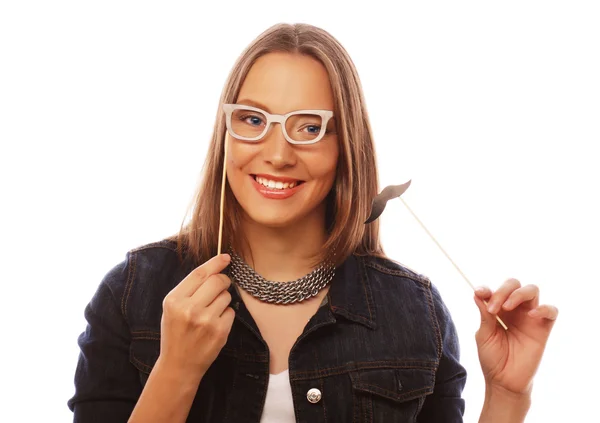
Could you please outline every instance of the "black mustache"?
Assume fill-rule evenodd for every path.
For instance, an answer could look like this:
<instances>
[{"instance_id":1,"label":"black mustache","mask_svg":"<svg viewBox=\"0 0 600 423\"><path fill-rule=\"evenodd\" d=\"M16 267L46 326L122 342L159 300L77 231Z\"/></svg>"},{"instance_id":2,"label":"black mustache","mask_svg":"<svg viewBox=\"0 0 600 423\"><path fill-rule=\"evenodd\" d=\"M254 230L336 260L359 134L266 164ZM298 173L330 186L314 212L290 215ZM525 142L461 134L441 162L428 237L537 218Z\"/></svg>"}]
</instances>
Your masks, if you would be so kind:
<instances>
[{"instance_id":1,"label":"black mustache","mask_svg":"<svg viewBox=\"0 0 600 423\"><path fill-rule=\"evenodd\" d=\"M399 197L407 190L411 183L411 179L409 181L403 184L399 185L390 185L386 187L373 199L371 213L365 223L366 224L370 223L376 220L383 212L386 206L387 202L391 199Z\"/></svg>"}]
</instances>

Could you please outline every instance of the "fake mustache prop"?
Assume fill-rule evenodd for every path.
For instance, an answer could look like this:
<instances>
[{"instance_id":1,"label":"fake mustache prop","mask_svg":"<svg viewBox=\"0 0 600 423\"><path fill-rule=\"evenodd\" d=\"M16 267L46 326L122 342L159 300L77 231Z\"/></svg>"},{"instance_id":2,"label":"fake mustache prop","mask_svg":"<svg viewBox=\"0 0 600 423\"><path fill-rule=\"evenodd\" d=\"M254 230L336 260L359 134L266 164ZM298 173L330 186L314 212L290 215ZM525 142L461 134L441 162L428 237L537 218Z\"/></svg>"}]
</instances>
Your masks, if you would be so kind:
<instances>
[{"instance_id":1,"label":"fake mustache prop","mask_svg":"<svg viewBox=\"0 0 600 423\"><path fill-rule=\"evenodd\" d=\"M376 220L383 212L389 200L399 197L407 190L411 183L411 179L407 182L400 185L391 185L386 187L373 199L371 212L364 224L368 224ZM218 241L218 248L217 255L221 254L222 244L222 235L226 176L227 152L228 148L227 143L227 137L225 137L224 148L224 155L222 181L221 187L220 210ZM405 206L425 231L440 249L472 289L475 290L473 285L446 252L408 205L401 197L401 199ZM506 325L496 314L496 318L505 330L509 330ZM487 305L487 301L483 302Z\"/></svg>"},{"instance_id":2,"label":"fake mustache prop","mask_svg":"<svg viewBox=\"0 0 600 423\"><path fill-rule=\"evenodd\" d=\"M386 187L373 199L371 213L365 223L368 224L376 220L383 212L389 200L399 197L407 190L411 183L411 179L407 182L400 185L391 185ZM456 264L450 257L435 238L416 215L408 205L405 200L401 198L401 200L409 211L428 235L434 242L473 290L475 290L474 286ZM498 315L495 316L497 320L506 331L508 328ZM487 301L483 301L487 305Z\"/></svg>"},{"instance_id":3,"label":"fake mustache prop","mask_svg":"<svg viewBox=\"0 0 600 423\"><path fill-rule=\"evenodd\" d=\"M373 199L371 213L369 217L365 222L365 224L371 223L377 219L383 212L386 206L388 201L394 198L399 197L407 190L411 183L411 179L409 181L403 184L399 185L390 185L386 187Z\"/></svg>"}]
</instances>

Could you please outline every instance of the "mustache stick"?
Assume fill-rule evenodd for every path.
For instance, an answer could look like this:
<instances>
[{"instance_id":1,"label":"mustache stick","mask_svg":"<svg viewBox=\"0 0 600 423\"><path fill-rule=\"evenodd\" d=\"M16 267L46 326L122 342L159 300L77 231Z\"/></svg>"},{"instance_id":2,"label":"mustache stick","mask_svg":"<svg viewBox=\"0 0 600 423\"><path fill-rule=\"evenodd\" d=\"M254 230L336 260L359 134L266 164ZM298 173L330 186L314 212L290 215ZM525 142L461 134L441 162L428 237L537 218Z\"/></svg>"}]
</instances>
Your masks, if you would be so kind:
<instances>
[{"instance_id":1,"label":"mustache stick","mask_svg":"<svg viewBox=\"0 0 600 423\"><path fill-rule=\"evenodd\" d=\"M369 223L377 219L383 211L388 200L399 197L407 190L411 183L410 179L407 183L400 185L386 187L373 201L371 214L365 223ZM402 197L401 200L408 210L438 247L472 289L475 291L475 287L442 247L436 239L412 210ZM495 315L497 320L506 331L508 328L498 315ZM483 301L486 306L488 305L488 301Z\"/></svg>"},{"instance_id":2,"label":"mustache stick","mask_svg":"<svg viewBox=\"0 0 600 423\"><path fill-rule=\"evenodd\" d=\"M218 244L217 255L221 255L222 243L223 222L224 210L224 201L226 178L227 155L228 147L227 136L225 136L224 147L225 151L224 152L223 169L221 190L220 207L219 229L218 238Z\"/></svg>"}]
</instances>

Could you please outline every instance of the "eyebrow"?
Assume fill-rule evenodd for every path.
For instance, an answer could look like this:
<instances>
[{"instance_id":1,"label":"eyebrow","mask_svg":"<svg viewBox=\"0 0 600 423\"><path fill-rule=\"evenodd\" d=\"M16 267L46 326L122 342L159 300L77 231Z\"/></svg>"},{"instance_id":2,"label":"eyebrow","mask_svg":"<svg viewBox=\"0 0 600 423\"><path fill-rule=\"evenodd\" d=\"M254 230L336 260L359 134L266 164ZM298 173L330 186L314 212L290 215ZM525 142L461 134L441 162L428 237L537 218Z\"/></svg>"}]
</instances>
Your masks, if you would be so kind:
<instances>
[{"instance_id":1,"label":"eyebrow","mask_svg":"<svg viewBox=\"0 0 600 423\"><path fill-rule=\"evenodd\" d=\"M261 103L253 100L247 99L242 99L237 101L237 104L240 104L247 105L259 108L269 113L272 113L268 107Z\"/></svg>"},{"instance_id":2,"label":"eyebrow","mask_svg":"<svg viewBox=\"0 0 600 423\"><path fill-rule=\"evenodd\" d=\"M257 101L256 101L249 99L241 99L236 101L236 104L246 105L256 107L261 109L271 114L273 114L273 112L265 105Z\"/></svg>"}]
</instances>

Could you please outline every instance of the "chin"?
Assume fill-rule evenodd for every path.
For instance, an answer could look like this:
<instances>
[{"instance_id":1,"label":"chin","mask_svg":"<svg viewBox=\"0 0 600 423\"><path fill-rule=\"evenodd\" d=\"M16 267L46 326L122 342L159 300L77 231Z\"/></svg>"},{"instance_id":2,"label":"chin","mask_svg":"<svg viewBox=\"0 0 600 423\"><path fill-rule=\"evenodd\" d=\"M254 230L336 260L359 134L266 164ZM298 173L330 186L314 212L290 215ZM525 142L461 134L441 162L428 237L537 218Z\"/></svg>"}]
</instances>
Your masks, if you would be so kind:
<instances>
[{"instance_id":1,"label":"chin","mask_svg":"<svg viewBox=\"0 0 600 423\"><path fill-rule=\"evenodd\" d=\"M296 224L305 217L303 214L295 213L286 213L281 211L273 210L269 211L263 208L261 211L249 212L245 212L250 221L262 226L269 228L285 228Z\"/></svg>"}]
</instances>

